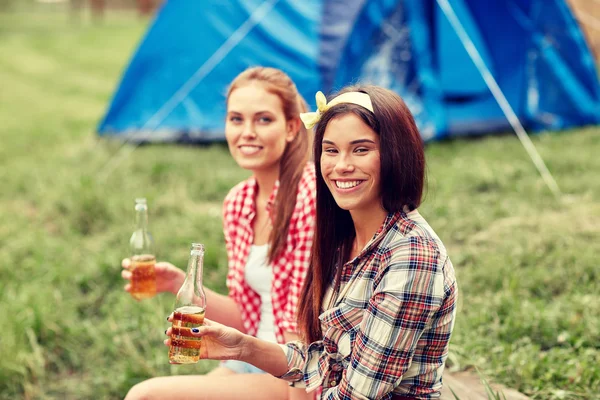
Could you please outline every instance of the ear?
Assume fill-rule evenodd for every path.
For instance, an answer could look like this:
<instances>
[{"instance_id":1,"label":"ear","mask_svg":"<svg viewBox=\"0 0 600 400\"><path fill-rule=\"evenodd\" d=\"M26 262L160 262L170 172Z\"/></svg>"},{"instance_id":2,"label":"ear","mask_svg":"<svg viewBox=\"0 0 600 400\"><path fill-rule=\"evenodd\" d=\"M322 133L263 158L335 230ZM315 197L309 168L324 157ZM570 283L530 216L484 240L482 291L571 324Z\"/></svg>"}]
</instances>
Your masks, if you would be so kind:
<instances>
[{"instance_id":1,"label":"ear","mask_svg":"<svg viewBox=\"0 0 600 400\"><path fill-rule=\"evenodd\" d=\"M288 143L294 140L294 139L299 132L301 122L299 118L293 118L295 119L288 120L286 126L286 140Z\"/></svg>"}]
</instances>

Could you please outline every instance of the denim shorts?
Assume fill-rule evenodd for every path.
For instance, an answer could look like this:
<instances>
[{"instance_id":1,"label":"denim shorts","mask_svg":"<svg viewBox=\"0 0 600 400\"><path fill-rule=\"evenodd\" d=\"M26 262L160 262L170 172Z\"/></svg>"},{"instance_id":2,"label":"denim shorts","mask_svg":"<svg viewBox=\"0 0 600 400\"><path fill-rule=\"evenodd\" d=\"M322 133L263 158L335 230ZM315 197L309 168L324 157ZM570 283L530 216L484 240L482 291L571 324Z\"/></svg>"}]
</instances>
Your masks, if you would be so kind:
<instances>
[{"instance_id":1,"label":"denim shorts","mask_svg":"<svg viewBox=\"0 0 600 400\"><path fill-rule=\"evenodd\" d=\"M262 374L266 373L266 372L248 363L236 360L227 360L221 362L220 367L229 369L238 374Z\"/></svg>"}]
</instances>

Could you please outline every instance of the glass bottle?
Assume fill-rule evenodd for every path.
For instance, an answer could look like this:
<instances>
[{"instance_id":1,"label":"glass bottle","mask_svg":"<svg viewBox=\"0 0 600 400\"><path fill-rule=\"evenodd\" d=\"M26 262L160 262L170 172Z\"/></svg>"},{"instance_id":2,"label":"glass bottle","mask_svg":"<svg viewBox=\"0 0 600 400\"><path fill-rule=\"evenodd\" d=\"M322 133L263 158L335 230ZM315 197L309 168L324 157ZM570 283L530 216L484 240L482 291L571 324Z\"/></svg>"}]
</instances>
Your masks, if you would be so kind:
<instances>
[{"instance_id":1,"label":"glass bottle","mask_svg":"<svg viewBox=\"0 0 600 400\"><path fill-rule=\"evenodd\" d=\"M138 198L135 200L136 228L130 239L130 245L131 265L130 270L132 273L130 295L138 300L153 297L156 293L155 262L156 262L154 244L152 237L148 229L148 210L147 203L145 198Z\"/></svg>"},{"instance_id":2,"label":"glass bottle","mask_svg":"<svg viewBox=\"0 0 600 400\"><path fill-rule=\"evenodd\" d=\"M171 341L171 345L169 349L169 362L172 364L185 364L196 363L200 358L200 354L201 338L192 336L191 329L203 325L206 304L206 296L204 291L202 282L204 249L204 245L197 243L192 243L185 280L178 292L174 307Z\"/></svg>"}]
</instances>

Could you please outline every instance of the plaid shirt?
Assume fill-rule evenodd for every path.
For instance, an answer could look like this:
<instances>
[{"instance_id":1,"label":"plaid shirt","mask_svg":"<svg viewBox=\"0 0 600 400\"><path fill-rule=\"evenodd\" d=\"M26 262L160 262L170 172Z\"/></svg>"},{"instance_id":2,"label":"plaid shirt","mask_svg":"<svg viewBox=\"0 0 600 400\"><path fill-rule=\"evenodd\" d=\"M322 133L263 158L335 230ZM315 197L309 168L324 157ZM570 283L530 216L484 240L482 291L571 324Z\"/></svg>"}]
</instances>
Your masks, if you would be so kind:
<instances>
[{"instance_id":1,"label":"plaid shirt","mask_svg":"<svg viewBox=\"0 0 600 400\"><path fill-rule=\"evenodd\" d=\"M457 294L457 286L453 267L440 240L424 219L415 210L408 213L401 212L389 215L376 234L357 257L343 265L339 290L335 299L324 304L325 310L320 316L324 340L308 345L295 341L282 346L287 356L290 369L282 378L301 386L305 383L307 392L321 387L321 399L391 399L393 394L419 399L439 398L442 384L442 374L454 323ZM325 298L332 296L331 288Z\"/></svg>"},{"instance_id":2,"label":"plaid shirt","mask_svg":"<svg viewBox=\"0 0 600 400\"><path fill-rule=\"evenodd\" d=\"M275 335L279 343L285 343L283 331L297 332L296 311L300 294L308 268L314 230L316 191L314 164L309 163L304 170L303 175L299 183L295 207L289 223L289 229L285 245L275 262L271 264L273 275L271 294L275 325ZM255 197L257 186L256 180L251 177L232 188L224 201L223 214L224 232L228 258L228 269L227 284L230 296L238 305L246 331L249 335L256 335L259 326L261 301L260 295L250 288L245 279L245 269L251 245L254 240L252 227L256 211ZM268 201L267 208L269 214L279 186L278 180Z\"/></svg>"}]
</instances>

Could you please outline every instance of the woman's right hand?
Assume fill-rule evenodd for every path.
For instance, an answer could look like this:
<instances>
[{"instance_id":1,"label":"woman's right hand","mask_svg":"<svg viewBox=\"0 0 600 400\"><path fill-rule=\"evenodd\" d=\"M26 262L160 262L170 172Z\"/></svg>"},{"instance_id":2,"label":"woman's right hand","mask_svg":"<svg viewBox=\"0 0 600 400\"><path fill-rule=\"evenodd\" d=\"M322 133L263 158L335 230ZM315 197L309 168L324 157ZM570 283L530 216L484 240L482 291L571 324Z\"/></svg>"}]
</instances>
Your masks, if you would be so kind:
<instances>
[{"instance_id":1,"label":"woman's right hand","mask_svg":"<svg viewBox=\"0 0 600 400\"><path fill-rule=\"evenodd\" d=\"M218 323L205 318L202 326L195 328L197 332L193 330L191 335L202 338L202 343L200 356L202 359L221 360L241 360L247 339L251 337L237 330ZM172 328L168 328L165 333L169 338L164 341L165 345L170 346L171 338ZM167 319L172 322L173 313Z\"/></svg>"},{"instance_id":2,"label":"woman's right hand","mask_svg":"<svg viewBox=\"0 0 600 400\"><path fill-rule=\"evenodd\" d=\"M185 279L185 272L168 262L161 261L155 264L156 288L157 293L164 292L170 292L176 294ZM123 269L121 274L124 280L130 281L132 274L130 270L131 265L131 261L128 257L122 260L122 265ZM131 288L131 284L127 283L124 288L125 291L129 292Z\"/></svg>"}]
</instances>

